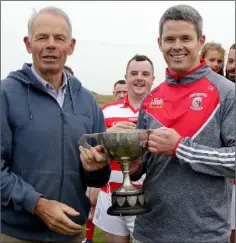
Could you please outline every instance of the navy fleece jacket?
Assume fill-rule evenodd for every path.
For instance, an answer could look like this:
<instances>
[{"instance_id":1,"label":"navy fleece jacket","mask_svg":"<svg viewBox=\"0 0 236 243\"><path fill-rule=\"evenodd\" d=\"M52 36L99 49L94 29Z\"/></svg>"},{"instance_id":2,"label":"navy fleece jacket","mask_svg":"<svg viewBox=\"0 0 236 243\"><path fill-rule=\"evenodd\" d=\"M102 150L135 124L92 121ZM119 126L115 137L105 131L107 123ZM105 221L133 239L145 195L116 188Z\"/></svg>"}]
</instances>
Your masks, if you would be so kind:
<instances>
[{"instance_id":1,"label":"navy fleece jacket","mask_svg":"<svg viewBox=\"0 0 236 243\"><path fill-rule=\"evenodd\" d=\"M90 208L90 203L86 195L87 186L101 187L108 182L110 174L110 165L95 172L85 172L80 160L77 142L83 134L102 132L106 130L103 114L91 93L80 85L82 84L75 78L69 75L63 107L61 108L55 99L49 95L43 86L32 73L30 64L24 64L23 69L10 73L8 77L1 82L1 206L1 221L2 233L18 238L29 240L49 241L56 242L72 240L74 236L59 235L51 231L41 220L38 216L33 214L36 203L40 196L65 203L81 213L72 219L77 223L83 225L86 221Z\"/></svg>"}]
</instances>

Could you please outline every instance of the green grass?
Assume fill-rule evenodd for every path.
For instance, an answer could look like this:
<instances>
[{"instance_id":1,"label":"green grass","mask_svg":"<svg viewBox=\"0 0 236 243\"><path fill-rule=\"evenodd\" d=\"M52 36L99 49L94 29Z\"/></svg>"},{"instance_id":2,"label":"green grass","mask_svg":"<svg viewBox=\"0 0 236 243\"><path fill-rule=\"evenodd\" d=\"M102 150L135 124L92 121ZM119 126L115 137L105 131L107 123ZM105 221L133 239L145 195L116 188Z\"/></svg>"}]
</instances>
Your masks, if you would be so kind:
<instances>
[{"instance_id":1,"label":"green grass","mask_svg":"<svg viewBox=\"0 0 236 243\"><path fill-rule=\"evenodd\" d=\"M95 227L95 229L93 239L93 243L104 243L104 240L103 231L101 230L97 227ZM85 225L83 228L84 235L85 237ZM130 241L128 242L132 243L132 239L130 236Z\"/></svg>"},{"instance_id":2,"label":"green grass","mask_svg":"<svg viewBox=\"0 0 236 243\"><path fill-rule=\"evenodd\" d=\"M94 96L101 108L102 105L103 107L103 105L113 101L113 96L111 95L103 95L95 93L93 93Z\"/></svg>"},{"instance_id":3,"label":"green grass","mask_svg":"<svg viewBox=\"0 0 236 243\"><path fill-rule=\"evenodd\" d=\"M103 231L101 230L97 227L96 226L93 240L94 243L99 243L104 242Z\"/></svg>"},{"instance_id":4,"label":"green grass","mask_svg":"<svg viewBox=\"0 0 236 243\"><path fill-rule=\"evenodd\" d=\"M103 231L101 230L97 227L95 227L94 235L93 239L93 243L104 243ZM85 225L83 228L84 235L85 237Z\"/></svg>"}]
</instances>

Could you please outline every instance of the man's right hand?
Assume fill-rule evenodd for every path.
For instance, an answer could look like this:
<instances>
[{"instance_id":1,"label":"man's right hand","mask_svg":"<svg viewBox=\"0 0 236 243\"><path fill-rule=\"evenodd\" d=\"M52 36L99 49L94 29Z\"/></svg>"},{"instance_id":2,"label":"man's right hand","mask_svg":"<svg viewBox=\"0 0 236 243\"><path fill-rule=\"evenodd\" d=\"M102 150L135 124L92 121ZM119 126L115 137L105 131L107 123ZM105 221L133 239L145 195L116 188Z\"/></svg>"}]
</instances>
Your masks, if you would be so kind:
<instances>
[{"instance_id":1,"label":"man's right hand","mask_svg":"<svg viewBox=\"0 0 236 243\"><path fill-rule=\"evenodd\" d=\"M141 159L140 157L139 159L138 159L129 165L129 173L130 175L134 174L139 171L139 170L141 166L141 162L142 164Z\"/></svg>"},{"instance_id":2,"label":"man's right hand","mask_svg":"<svg viewBox=\"0 0 236 243\"><path fill-rule=\"evenodd\" d=\"M54 200L48 200L44 198L40 198L37 203L34 211L36 215L38 215L51 230L56 232L60 234L68 235L72 235L81 233L82 231L82 226L75 223L70 219L66 215L73 216L78 216L79 212L76 211L72 208L68 206L67 205Z\"/></svg>"},{"instance_id":3,"label":"man's right hand","mask_svg":"<svg viewBox=\"0 0 236 243\"><path fill-rule=\"evenodd\" d=\"M112 127L106 130L109 132L109 131L113 131L119 129L117 130L124 129L134 129L136 128L136 124L132 123L133 122L124 121L122 122L118 122Z\"/></svg>"}]
</instances>

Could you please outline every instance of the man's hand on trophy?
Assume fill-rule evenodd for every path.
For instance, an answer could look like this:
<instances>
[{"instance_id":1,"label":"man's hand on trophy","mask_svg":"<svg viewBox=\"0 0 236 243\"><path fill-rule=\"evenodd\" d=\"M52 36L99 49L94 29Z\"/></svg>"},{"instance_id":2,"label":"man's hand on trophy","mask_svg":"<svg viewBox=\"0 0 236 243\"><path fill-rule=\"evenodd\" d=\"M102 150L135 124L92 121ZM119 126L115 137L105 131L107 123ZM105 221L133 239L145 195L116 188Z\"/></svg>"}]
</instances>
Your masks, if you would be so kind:
<instances>
[{"instance_id":1,"label":"man's hand on trophy","mask_svg":"<svg viewBox=\"0 0 236 243\"><path fill-rule=\"evenodd\" d=\"M136 128L136 124L132 122L124 121L122 122L118 122L110 128L106 130L108 131L108 132L117 130L126 129L134 129Z\"/></svg>"},{"instance_id":2,"label":"man's hand on trophy","mask_svg":"<svg viewBox=\"0 0 236 243\"><path fill-rule=\"evenodd\" d=\"M83 167L86 171L95 171L101 169L107 165L109 160L108 159L104 152L104 149L102 145L99 145L95 147L92 147L89 149L79 146L80 153L80 157Z\"/></svg>"},{"instance_id":3,"label":"man's hand on trophy","mask_svg":"<svg viewBox=\"0 0 236 243\"><path fill-rule=\"evenodd\" d=\"M175 150L178 144L181 140L182 138L174 129L162 127L153 131L152 132L149 136L148 145L148 151L152 153L157 153L163 155L170 156L174 156Z\"/></svg>"},{"instance_id":4,"label":"man's hand on trophy","mask_svg":"<svg viewBox=\"0 0 236 243\"><path fill-rule=\"evenodd\" d=\"M136 173L139 169L141 166L141 162L142 164L141 158L138 159L134 161L129 166L129 174L131 174L131 175Z\"/></svg>"}]
</instances>

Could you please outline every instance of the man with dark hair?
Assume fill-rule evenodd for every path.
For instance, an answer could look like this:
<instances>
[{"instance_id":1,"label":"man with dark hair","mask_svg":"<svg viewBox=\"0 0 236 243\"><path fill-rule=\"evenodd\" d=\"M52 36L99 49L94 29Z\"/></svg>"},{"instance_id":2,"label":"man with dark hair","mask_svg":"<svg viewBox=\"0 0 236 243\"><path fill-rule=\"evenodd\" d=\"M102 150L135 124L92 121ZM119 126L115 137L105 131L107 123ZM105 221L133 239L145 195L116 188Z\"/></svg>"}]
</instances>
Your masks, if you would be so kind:
<instances>
[{"instance_id":1,"label":"man with dark hair","mask_svg":"<svg viewBox=\"0 0 236 243\"><path fill-rule=\"evenodd\" d=\"M124 80L119 80L114 83L114 87L118 84L126 84L126 81Z\"/></svg>"},{"instance_id":2,"label":"man with dark hair","mask_svg":"<svg viewBox=\"0 0 236 243\"><path fill-rule=\"evenodd\" d=\"M103 111L108 131L124 129L135 129L141 103L141 102L144 97L150 90L153 84L154 78L153 65L149 58L143 55L137 55L128 61L125 78L126 80L128 92L124 100L120 100L104 105L102 109ZM113 160L110 163L112 170L109 182L100 190L93 219L93 223L104 231L104 239L105 243L116 242L129 243L130 237L133 231L135 216L111 216L106 213L111 204L111 194L113 191L121 186L123 179L123 175L119 164ZM143 181L144 176L134 183L141 186ZM96 195L96 189L92 192Z\"/></svg>"},{"instance_id":3,"label":"man with dark hair","mask_svg":"<svg viewBox=\"0 0 236 243\"><path fill-rule=\"evenodd\" d=\"M115 101L118 100L124 99L124 98L127 94L127 85L125 80L118 80L116 83L115 81L113 93Z\"/></svg>"},{"instance_id":4,"label":"man with dark hair","mask_svg":"<svg viewBox=\"0 0 236 243\"><path fill-rule=\"evenodd\" d=\"M148 94L143 100L140 111L137 128L142 129L152 129L147 144L148 153L140 160L130 166L131 179L136 182L145 172L146 176L143 184L145 200L151 211L138 216L135 221L134 238L139 242L165 243L169 242L194 243L199 242L216 243L229 242L231 230L230 221L230 208L232 192L232 180L235 174L235 85L224 77L215 73L204 61L200 61L199 53L205 42L205 38L202 32L203 24L202 17L193 7L186 5L177 5L166 10L160 20L158 43L168 67L166 71L166 80Z\"/></svg>"},{"instance_id":5,"label":"man with dark hair","mask_svg":"<svg viewBox=\"0 0 236 243\"><path fill-rule=\"evenodd\" d=\"M230 48L228 55L227 65L226 66L226 78L230 80L235 83L235 44L233 44Z\"/></svg>"},{"instance_id":6,"label":"man with dark hair","mask_svg":"<svg viewBox=\"0 0 236 243\"><path fill-rule=\"evenodd\" d=\"M129 60L127 64L126 70L126 72L129 66L132 61L140 62L145 61L149 62L149 64L150 64L154 74L154 66L152 61L148 57L144 55L140 55L136 54L133 58Z\"/></svg>"},{"instance_id":7,"label":"man with dark hair","mask_svg":"<svg viewBox=\"0 0 236 243\"><path fill-rule=\"evenodd\" d=\"M73 71L70 67L65 65L64 68L64 69L69 75L74 76L74 72Z\"/></svg>"}]
</instances>

